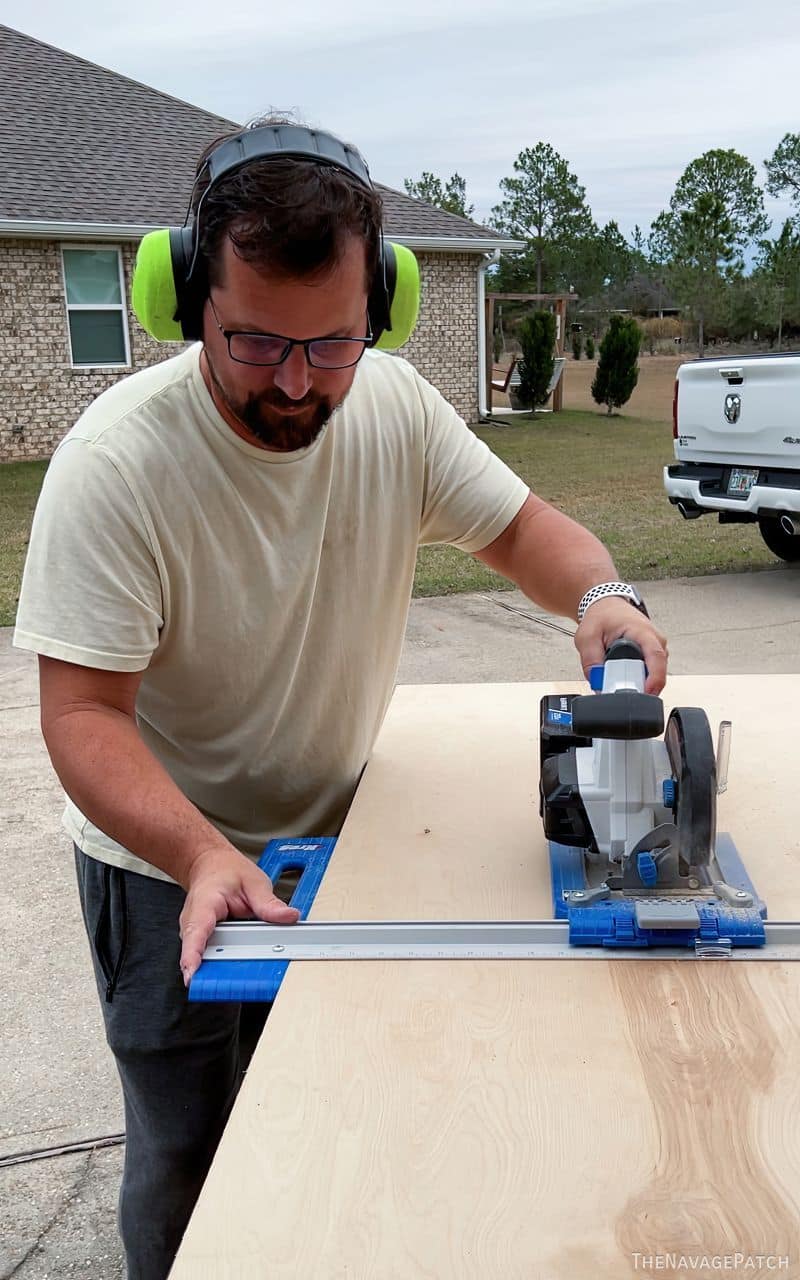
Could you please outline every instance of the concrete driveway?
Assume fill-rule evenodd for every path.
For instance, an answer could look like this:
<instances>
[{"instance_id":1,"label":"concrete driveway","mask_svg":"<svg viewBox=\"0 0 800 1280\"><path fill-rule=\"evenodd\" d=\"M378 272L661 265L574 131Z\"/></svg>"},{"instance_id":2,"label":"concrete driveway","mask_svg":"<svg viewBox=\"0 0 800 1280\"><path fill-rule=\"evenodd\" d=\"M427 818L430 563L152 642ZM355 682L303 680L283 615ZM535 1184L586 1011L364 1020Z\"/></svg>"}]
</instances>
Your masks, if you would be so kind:
<instances>
[{"instance_id":1,"label":"concrete driveway","mask_svg":"<svg viewBox=\"0 0 800 1280\"><path fill-rule=\"evenodd\" d=\"M69 846L60 829L61 794L39 735L35 657L11 648L11 631L0 631L0 727L4 765L0 820L4 872L0 885L0 915L4 944L0 949L0 973L4 1030L0 1052L0 1094L4 1103L0 1132L0 1280L89 1275L95 1280L110 1280L125 1274L115 1226L115 1203L123 1156L121 1108L114 1067L104 1041L74 884ZM673 673L800 673L800 567L758 573L639 584L655 619L669 637ZM413 602L399 679L405 683L512 681L581 678L568 623L549 617L516 592L420 600Z\"/></svg>"}]
</instances>

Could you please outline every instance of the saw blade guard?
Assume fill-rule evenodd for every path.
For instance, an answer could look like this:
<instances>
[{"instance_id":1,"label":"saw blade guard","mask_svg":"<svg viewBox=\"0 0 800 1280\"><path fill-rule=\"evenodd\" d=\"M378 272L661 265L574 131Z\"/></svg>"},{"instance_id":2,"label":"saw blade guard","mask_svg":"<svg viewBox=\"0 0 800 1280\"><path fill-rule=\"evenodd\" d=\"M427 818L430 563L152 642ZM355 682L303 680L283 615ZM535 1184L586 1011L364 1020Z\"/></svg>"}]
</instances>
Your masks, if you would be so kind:
<instances>
[{"instance_id":1,"label":"saw blade guard","mask_svg":"<svg viewBox=\"0 0 800 1280\"><path fill-rule=\"evenodd\" d=\"M712 859L716 841L716 809L717 781L716 758L710 725L705 711L695 707L682 707L673 709L668 719L664 738L675 786L673 819L678 831L679 856L690 867L708 866Z\"/></svg>"}]
</instances>

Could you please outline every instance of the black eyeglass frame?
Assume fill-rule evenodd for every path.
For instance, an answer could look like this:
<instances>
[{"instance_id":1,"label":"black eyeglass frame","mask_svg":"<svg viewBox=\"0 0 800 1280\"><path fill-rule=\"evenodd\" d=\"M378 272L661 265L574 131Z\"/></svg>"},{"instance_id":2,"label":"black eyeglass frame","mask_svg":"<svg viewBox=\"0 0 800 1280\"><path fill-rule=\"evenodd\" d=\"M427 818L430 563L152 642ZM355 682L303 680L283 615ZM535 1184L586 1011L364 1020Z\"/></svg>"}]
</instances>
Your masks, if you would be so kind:
<instances>
[{"instance_id":1,"label":"black eyeglass frame","mask_svg":"<svg viewBox=\"0 0 800 1280\"><path fill-rule=\"evenodd\" d=\"M318 337L301 340L292 339L280 334L226 329L220 323L212 298L209 293L208 300L217 328L226 340L229 356L234 362L253 367L276 367L285 362L296 346L304 347L307 364L313 368L332 371L353 367L359 363L364 353L373 341L373 334L368 320L369 333L364 338L334 337ZM274 361L250 361L241 359L232 353L231 340L237 337L252 339L277 339L287 344L280 358ZM318 342L355 344L361 346L361 350L355 359L342 365L316 364L312 358L311 347Z\"/></svg>"}]
</instances>

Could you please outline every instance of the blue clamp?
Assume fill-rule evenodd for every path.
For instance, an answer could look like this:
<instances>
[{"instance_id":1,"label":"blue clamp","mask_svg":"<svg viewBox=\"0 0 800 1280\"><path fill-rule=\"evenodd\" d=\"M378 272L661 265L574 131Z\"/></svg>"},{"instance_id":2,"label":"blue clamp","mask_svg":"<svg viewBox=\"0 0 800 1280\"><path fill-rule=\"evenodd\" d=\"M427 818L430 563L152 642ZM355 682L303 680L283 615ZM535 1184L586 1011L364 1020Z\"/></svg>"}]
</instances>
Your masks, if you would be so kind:
<instances>
[{"instance_id":1,"label":"blue clamp","mask_svg":"<svg viewBox=\"0 0 800 1280\"><path fill-rule=\"evenodd\" d=\"M290 962L273 960L207 960L202 962L189 984L188 999L197 1002L273 1002ZM334 836L270 840L257 864L275 884L284 873L299 870L301 874L289 904L299 910L301 920L306 918L316 896L336 843Z\"/></svg>"}]
</instances>

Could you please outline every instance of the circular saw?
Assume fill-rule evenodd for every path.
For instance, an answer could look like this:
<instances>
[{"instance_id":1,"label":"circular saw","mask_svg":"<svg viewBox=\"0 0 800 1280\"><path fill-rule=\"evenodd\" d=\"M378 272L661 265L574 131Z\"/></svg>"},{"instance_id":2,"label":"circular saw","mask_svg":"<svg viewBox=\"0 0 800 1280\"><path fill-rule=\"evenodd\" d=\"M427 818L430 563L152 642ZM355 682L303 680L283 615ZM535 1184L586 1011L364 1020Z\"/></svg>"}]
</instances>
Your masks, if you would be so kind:
<instances>
[{"instance_id":1,"label":"circular saw","mask_svg":"<svg viewBox=\"0 0 800 1280\"><path fill-rule=\"evenodd\" d=\"M555 915L570 920L570 940L576 944L616 946L694 945L701 954L722 954L733 945L761 945L766 907L757 896L731 839L716 833L716 794L725 787L731 724L723 721L716 753L706 712L696 707L675 707L665 725L662 699L644 692L646 671L640 647L623 638L610 646L604 665L592 671L592 695L549 695L542 699L540 723L540 810L549 844Z\"/></svg>"}]
</instances>

